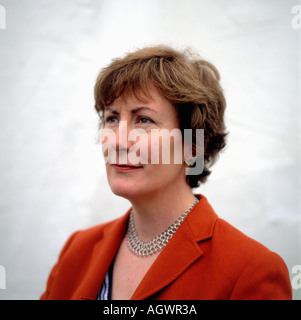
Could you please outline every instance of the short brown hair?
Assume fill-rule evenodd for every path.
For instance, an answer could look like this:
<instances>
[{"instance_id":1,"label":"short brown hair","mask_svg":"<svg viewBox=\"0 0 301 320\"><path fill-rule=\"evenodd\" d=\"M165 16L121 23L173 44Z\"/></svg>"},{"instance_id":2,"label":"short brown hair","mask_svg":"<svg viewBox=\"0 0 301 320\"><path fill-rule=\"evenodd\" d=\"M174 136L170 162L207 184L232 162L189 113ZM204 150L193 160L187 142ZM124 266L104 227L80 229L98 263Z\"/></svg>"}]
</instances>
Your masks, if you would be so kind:
<instances>
[{"instance_id":1,"label":"short brown hair","mask_svg":"<svg viewBox=\"0 0 301 320\"><path fill-rule=\"evenodd\" d=\"M98 113L103 115L104 107L110 105L118 98L127 94L142 95L149 97L150 87L152 83L166 99L175 106L179 116L181 130L188 129L204 129L204 171L199 175L187 175L187 181L191 188L197 187L206 180L211 171L209 169L216 159L219 151L225 147L225 139L226 135L224 121L224 113L226 104L222 89L219 83L220 77L216 68L210 63L187 51L180 52L168 46L154 46L144 48L128 54L124 57L116 59L99 73L94 89L95 99L95 107ZM195 156L195 144L193 153Z\"/></svg>"}]
</instances>

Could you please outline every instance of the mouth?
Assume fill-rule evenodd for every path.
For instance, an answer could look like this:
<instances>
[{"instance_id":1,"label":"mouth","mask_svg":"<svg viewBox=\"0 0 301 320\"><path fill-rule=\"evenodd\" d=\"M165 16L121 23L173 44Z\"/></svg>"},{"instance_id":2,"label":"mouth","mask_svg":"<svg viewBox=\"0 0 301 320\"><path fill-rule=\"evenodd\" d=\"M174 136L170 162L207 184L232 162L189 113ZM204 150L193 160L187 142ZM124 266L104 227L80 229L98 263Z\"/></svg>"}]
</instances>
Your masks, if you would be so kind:
<instances>
[{"instance_id":1,"label":"mouth","mask_svg":"<svg viewBox=\"0 0 301 320\"><path fill-rule=\"evenodd\" d=\"M142 166L123 165L123 164L121 165L117 164L113 164L115 165L112 165L115 171L120 172L131 172L136 171L143 168Z\"/></svg>"}]
</instances>

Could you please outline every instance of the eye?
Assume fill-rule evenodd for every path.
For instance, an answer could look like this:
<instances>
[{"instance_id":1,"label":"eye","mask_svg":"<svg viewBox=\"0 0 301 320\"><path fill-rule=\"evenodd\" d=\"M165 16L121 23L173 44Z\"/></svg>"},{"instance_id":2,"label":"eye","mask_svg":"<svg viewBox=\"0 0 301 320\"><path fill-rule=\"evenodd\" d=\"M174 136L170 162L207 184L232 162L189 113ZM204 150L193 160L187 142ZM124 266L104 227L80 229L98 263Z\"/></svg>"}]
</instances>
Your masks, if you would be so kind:
<instances>
[{"instance_id":1,"label":"eye","mask_svg":"<svg viewBox=\"0 0 301 320\"><path fill-rule=\"evenodd\" d=\"M137 119L137 123L138 122L142 124L147 124L154 123L154 121L147 117L141 116L140 115Z\"/></svg>"},{"instance_id":2,"label":"eye","mask_svg":"<svg viewBox=\"0 0 301 320\"><path fill-rule=\"evenodd\" d=\"M105 123L109 124L118 123L118 119L117 116L107 116L105 119Z\"/></svg>"}]
</instances>

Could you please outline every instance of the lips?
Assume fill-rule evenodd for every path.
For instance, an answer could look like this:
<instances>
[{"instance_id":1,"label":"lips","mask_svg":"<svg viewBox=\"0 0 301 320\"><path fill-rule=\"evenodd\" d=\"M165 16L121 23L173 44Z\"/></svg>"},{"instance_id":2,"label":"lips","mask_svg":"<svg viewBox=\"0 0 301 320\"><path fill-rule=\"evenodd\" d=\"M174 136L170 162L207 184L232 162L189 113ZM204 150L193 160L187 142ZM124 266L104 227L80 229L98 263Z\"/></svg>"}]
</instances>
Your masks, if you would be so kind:
<instances>
[{"instance_id":1,"label":"lips","mask_svg":"<svg viewBox=\"0 0 301 320\"><path fill-rule=\"evenodd\" d=\"M113 165L113 169L114 167L115 171L120 172L127 172L136 171L143 168L142 166L138 166L126 165L121 164L123 165L114 164L116 165Z\"/></svg>"}]
</instances>

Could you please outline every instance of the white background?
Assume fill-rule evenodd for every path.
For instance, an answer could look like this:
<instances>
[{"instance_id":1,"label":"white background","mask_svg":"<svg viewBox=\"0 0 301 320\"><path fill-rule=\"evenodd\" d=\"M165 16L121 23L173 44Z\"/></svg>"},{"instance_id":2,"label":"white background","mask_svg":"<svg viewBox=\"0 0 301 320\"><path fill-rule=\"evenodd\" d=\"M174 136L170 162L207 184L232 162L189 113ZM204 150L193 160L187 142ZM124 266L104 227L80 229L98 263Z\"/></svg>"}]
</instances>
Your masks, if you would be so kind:
<instances>
[{"instance_id":1,"label":"white background","mask_svg":"<svg viewBox=\"0 0 301 320\"><path fill-rule=\"evenodd\" d=\"M65 241L73 231L91 226L124 214L130 203L112 194L107 184L100 147L95 142L98 118L94 110L93 88L98 71L114 58L136 48L154 44L169 44L178 49L190 47L214 64L220 71L227 101L226 123L229 132L228 145L215 166L208 182L197 190L208 198L218 215L282 256L291 272L293 265L301 265L301 178L300 43L301 29L294 29L291 24L293 18L292 7L301 2L290 0L28 0L0 0L6 11L6 29L0 31L0 263L6 270L6 290L0 290L0 299L38 299L45 288L47 277ZM294 291L294 299L301 299L301 289Z\"/></svg>"}]
</instances>

